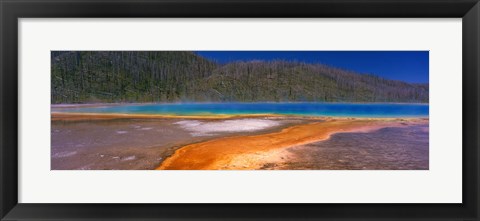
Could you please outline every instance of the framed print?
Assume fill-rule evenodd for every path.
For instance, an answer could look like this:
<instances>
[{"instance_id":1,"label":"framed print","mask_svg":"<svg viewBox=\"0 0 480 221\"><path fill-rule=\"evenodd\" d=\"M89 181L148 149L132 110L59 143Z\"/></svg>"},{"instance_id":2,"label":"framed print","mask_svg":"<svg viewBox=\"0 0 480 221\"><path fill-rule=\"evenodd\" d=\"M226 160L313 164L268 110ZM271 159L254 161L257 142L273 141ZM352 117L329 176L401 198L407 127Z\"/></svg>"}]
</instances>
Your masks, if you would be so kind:
<instances>
[{"instance_id":1,"label":"framed print","mask_svg":"<svg viewBox=\"0 0 480 221\"><path fill-rule=\"evenodd\" d=\"M478 144L479 1L303 1L142 1L6 1L1 2L2 25L1 94L1 220L56 219L226 219L305 219L334 220L379 219L402 220L425 219L478 220L478 179L479 159Z\"/></svg>"},{"instance_id":2,"label":"framed print","mask_svg":"<svg viewBox=\"0 0 480 221\"><path fill-rule=\"evenodd\" d=\"M429 158L428 51L51 51L51 170L269 170L429 170ZM319 63L345 61L357 69L355 61L371 71L373 66L381 69L380 59L388 60L384 77L359 74ZM395 69L403 80L386 80L395 77ZM127 74L138 69L137 75ZM391 142L386 150L385 142Z\"/></svg>"}]
</instances>

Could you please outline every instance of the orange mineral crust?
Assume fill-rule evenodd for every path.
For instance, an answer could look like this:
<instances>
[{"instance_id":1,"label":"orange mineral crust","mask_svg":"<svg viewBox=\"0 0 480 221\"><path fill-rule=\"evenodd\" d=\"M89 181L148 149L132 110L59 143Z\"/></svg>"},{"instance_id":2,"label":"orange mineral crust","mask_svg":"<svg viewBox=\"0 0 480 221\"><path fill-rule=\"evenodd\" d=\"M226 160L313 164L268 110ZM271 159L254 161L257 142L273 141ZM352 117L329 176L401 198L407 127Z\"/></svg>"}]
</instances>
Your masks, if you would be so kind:
<instances>
[{"instance_id":1,"label":"orange mineral crust","mask_svg":"<svg viewBox=\"0 0 480 221\"><path fill-rule=\"evenodd\" d=\"M237 170L251 170L258 169L265 163L262 160L277 158L281 157L282 150L290 147L328 139L332 134L342 132L367 132L386 127L404 126L408 122L389 119L334 119L325 121L293 126L274 133L246 136L226 137L188 145L179 149L170 157L165 160L157 169L160 170L226 170L230 169Z\"/></svg>"}]
</instances>

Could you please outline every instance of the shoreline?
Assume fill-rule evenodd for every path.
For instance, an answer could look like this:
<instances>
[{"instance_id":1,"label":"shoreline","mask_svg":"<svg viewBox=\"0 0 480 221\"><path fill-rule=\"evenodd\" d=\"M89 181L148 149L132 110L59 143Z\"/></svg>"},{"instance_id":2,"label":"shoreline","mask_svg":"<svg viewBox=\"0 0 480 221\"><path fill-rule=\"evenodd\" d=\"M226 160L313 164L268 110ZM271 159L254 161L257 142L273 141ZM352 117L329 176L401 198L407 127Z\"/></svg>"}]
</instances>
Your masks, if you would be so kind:
<instances>
[{"instance_id":1,"label":"shoreline","mask_svg":"<svg viewBox=\"0 0 480 221\"><path fill-rule=\"evenodd\" d=\"M284 129L279 132L257 135L252 135L220 138L204 142L187 145L176 150L173 155L163 161L156 169L161 170L251 170L259 169L264 163L276 160L283 159L286 149L292 147L325 140L329 139L331 135L338 133L361 132L369 132L388 127L401 127L411 125L428 123L428 119L380 119L329 119L324 122L318 122L292 126Z\"/></svg>"},{"instance_id":2,"label":"shoreline","mask_svg":"<svg viewBox=\"0 0 480 221\"><path fill-rule=\"evenodd\" d=\"M253 117L251 118L264 117L281 117L287 115L267 114L258 114L236 115L223 114L207 115L185 115L151 114L130 114L108 113L83 113L61 112L51 112L51 120L54 121L67 120L65 121L86 120L97 120L120 119L231 119Z\"/></svg>"},{"instance_id":3,"label":"shoreline","mask_svg":"<svg viewBox=\"0 0 480 221\"><path fill-rule=\"evenodd\" d=\"M216 114L194 115L185 115L163 114L137 114L103 113L91 113L57 112L51 112L51 121L59 121L63 120L65 121L88 120L97 120L120 119L190 119L231 119L250 118L273 117L281 118L284 117L291 117L311 119L329 120L336 119L355 119L370 120L374 119L389 120L401 120L424 119L429 119L429 117L425 116L390 117L369 117L347 116L312 116L302 115L270 114Z\"/></svg>"},{"instance_id":4,"label":"shoreline","mask_svg":"<svg viewBox=\"0 0 480 221\"><path fill-rule=\"evenodd\" d=\"M58 108L62 109L75 108L94 107L111 106L134 105L170 105L193 104L216 104L220 103L237 104L280 104L284 103L293 104L306 104L310 103L333 104L380 104L378 105L384 104L413 105L429 105L429 102L418 103L410 102L350 102L346 101L338 102L332 102L310 101L304 101L306 102L298 101L271 102L265 101L260 101L258 102L140 102L142 103L134 102L104 103L85 103L71 104L67 103L51 104L51 108Z\"/></svg>"}]
</instances>

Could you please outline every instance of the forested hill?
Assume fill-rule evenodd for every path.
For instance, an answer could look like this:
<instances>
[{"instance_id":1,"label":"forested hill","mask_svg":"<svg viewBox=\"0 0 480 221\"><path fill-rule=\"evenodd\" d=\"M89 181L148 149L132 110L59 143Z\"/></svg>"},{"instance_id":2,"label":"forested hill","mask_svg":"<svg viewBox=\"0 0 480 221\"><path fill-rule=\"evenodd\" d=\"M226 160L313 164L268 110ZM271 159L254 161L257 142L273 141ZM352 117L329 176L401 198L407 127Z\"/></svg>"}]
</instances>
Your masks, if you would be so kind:
<instances>
[{"instance_id":1,"label":"forested hill","mask_svg":"<svg viewBox=\"0 0 480 221\"><path fill-rule=\"evenodd\" d=\"M384 79L374 75L360 74L319 64L308 64L296 62L280 61L261 61L239 62L224 64L218 64L214 61L210 61L192 52L101 52L63 52L52 52L51 100L53 104L60 103L128 102L221 102L300 101L339 102L406 102L425 103L429 101L428 84L414 84Z\"/></svg>"}]
</instances>

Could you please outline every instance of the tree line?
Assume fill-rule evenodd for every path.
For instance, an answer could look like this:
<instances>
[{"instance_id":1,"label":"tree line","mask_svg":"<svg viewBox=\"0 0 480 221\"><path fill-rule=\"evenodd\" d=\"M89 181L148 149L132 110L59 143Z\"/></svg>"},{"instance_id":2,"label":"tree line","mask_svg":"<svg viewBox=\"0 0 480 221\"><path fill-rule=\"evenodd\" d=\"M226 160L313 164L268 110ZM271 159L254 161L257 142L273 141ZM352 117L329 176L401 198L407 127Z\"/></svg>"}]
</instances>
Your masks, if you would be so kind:
<instances>
[{"instance_id":1,"label":"tree line","mask_svg":"<svg viewBox=\"0 0 480 221\"><path fill-rule=\"evenodd\" d=\"M429 95L428 84L417 84L385 79L372 74L361 74L321 64L311 64L287 61L242 61L220 64L202 57L193 52L181 51L52 51L51 56L51 100L53 104L64 103L127 102L258 102L263 101L286 102L308 101L323 102L404 102L427 103Z\"/></svg>"}]
</instances>

